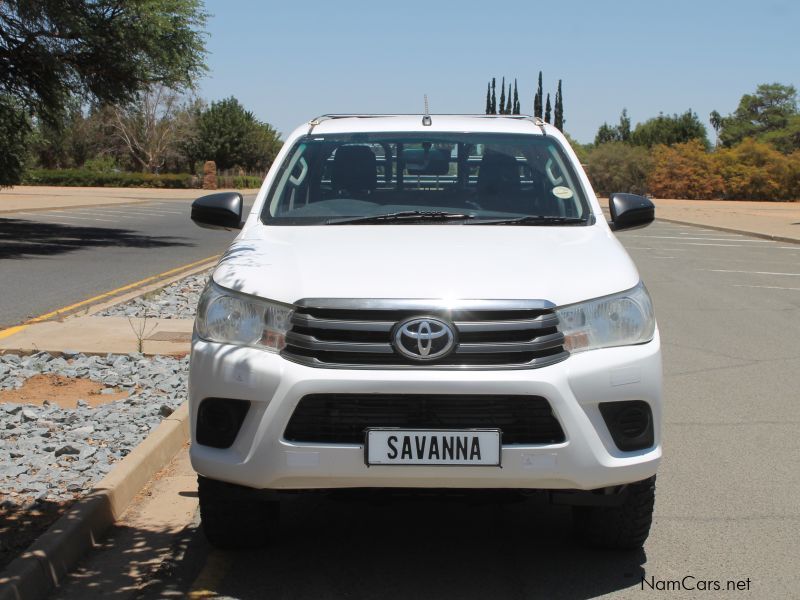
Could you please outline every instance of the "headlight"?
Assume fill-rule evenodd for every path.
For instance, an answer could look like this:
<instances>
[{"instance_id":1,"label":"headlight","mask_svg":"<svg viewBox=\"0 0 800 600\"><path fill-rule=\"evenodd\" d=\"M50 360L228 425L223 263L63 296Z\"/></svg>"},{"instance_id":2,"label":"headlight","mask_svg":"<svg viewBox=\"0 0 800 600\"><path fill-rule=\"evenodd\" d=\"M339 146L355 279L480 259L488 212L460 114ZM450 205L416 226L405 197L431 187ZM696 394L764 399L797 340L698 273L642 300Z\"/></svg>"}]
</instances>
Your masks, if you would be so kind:
<instances>
[{"instance_id":1,"label":"headlight","mask_svg":"<svg viewBox=\"0 0 800 600\"><path fill-rule=\"evenodd\" d=\"M560 321L561 329L565 336L565 348L572 353L601 348L646 343L654 337L655 319L651 299L643 283L640 282L637 286L627 291L556 309Z\"/></svg>"},{"instance_id":2,"label":"headlight","mask_svg":"<svg viewBox=\"0 0 800 600\"><path fill-rule=\"evenodd\" d=\"M277 352L285 347L285 337L290 327L290 320L293 311L291 307L240 294L221 288L211 280L203 292L199 301L196 322L196 331L199 336L208 341L263 348Z\"/></svg>"}]
</instances>

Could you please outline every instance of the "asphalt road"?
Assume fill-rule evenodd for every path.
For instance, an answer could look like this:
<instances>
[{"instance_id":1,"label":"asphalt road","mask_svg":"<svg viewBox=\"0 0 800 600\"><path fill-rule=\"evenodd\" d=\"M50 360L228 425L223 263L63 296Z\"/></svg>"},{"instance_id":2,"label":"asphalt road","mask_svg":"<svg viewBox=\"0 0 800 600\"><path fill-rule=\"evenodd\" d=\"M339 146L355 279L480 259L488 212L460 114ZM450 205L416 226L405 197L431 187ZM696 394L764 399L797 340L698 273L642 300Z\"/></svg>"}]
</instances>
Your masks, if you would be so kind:
<instances>
[{"instance_id":1,"label":"asphalt road","mask_svg":"<svg viewBox=\"0 0 800 600\"><path fill-rule=\"evenodd\" d=\"M165 271L221 253L236 233L198 228L189 219L190 200L165 199L133 204L11 213L0 213L0 274L2 285L0 300L0 328L7 327ZM246 198L247 207L252 203L254 195Z\"/></svg>"},{"instance_id":2,"label":"asphalt road","mask_svg":"<svg viewBox=\"0 0 800 600\"><path fill-rule=\"evenodd\" d=\"M496 500L470 504L439 499L382 502L301 496L284 503L280 529L265 550L237 553L212 550L203 539L196 519L178 534L150 546L163 560L133 596L99 568L85 580L112 597L153 598L187 594L192 597L325 599L412 598L559 598L720 597L797 598L800 594L800 541L800 435L800 246L660 222L646 229L620 233L654 298L663 341L665 388L664 460L658 477L655 524L642 553L606 553L586 549L570 536L569 509L545 505L535 499L513 504ZM705 580L718 581L724 591L730 580L746 589L737 592L663 591L671 580L702 587ZM151 537L133 532L137 552L146 552ZM132 560L124 545L116 548L123 560Z\"/></svg>"}]
</instances>

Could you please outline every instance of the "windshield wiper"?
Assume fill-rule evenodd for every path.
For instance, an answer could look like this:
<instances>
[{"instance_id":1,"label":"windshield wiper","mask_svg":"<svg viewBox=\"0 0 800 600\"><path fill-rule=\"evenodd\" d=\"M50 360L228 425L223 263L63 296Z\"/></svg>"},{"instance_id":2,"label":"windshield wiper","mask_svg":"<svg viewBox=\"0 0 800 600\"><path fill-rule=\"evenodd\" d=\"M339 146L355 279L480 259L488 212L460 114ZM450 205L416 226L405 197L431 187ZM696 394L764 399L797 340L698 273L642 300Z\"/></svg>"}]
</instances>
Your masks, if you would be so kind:
<instances>
[{"instance_id":1,"label":"windshield wiper","mask_svg":"<svg viewBox=\"0 0 800 600\"><path fill-rule=\"evenodd\" d=\"M535 215L508 218L490 219L481 219L471 222L472 225L496 225L500 224L517 225L541 225L545 226L556 225L578 225L587 224L588 220L584 218Z\"/></svg>"},{"instance_id":2,"label":"windshield wiper","mask_svg":"<svg viewBox=\"0 0 800 600\"><path fill-rule=\"evenodd\" d=\"M455 213L443 211L431 211L409 210L377 215L370 215L332 219L325 222L329 225L346 224L365 224L398 221L411 221L434 220L438 221L474 219L475 215L463 213Z\"/></svg>"}]
</instances>

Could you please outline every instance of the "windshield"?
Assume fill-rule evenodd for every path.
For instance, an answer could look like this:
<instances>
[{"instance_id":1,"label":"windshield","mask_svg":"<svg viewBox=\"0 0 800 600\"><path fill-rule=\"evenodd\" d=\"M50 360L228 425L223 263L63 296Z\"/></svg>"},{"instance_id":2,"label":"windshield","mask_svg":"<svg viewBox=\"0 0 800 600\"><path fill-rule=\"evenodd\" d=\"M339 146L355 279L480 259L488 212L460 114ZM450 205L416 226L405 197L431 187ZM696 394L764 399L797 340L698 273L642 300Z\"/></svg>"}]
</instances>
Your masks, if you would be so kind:
<instances>
[{"instance_id":1,"label":"windshield","mask_svg":"<svg viewBox=\"0 0 800 600\"><path fill-rule=\"evenodd\" d=\"M558 141L548 136L470 133L361 133L305 136L296 143L280 167L261 216L263 223L271 225L327 225L356 223L383 224L414 223L486 224L584 224L589 222L590 211L577 177Z\"/></svg>"}]
</instances>

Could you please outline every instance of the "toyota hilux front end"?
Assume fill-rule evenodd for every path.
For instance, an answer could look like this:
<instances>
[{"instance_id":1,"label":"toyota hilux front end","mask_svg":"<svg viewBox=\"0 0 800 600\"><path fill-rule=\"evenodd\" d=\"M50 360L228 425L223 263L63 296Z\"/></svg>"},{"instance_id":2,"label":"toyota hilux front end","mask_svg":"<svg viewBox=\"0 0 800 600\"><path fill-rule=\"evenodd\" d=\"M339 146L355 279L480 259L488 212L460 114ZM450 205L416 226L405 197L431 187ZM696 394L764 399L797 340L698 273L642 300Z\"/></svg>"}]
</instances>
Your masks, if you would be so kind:
<instances>
[{"instance_id":1,"label":"toyota hilux front end","mask_svg":"<svg viewBox=\"0 0 800 600\"><path fill-rule=\"evenodd\" d=\"M618 193L610 199L612 223L607 223L585 174L563 136L553 128L527 117L434 116L426 125L420 116L349 117L320 118L292 133L273 165L246 221L240 225L241 197L232 193L206 196L193 204L193 219L201 225L243 228L217 266L199 304L191 355L190 396L193 465L199 474L202 524L211 542L227 547L257 544L274 523L281 491L347 488L425 488L546 490L555 501L575 504L576 522L592 543L617 548L639 547L648 535L653 506L655 475L661 455L661 365L659 337L650 297L630 259L611 229L645 225L653 219L653 205L639 196Z\"/></svg>"}]
</instances>

